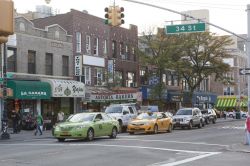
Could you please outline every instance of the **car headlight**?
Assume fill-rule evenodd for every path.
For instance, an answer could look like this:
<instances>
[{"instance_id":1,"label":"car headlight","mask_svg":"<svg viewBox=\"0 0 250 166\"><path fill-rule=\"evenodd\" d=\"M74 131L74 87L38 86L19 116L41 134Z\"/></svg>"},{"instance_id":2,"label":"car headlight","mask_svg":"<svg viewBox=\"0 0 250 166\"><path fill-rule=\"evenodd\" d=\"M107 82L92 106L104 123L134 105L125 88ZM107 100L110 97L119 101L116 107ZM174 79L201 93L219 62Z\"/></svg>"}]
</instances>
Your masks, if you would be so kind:
<instances>
[{"instance_id":1,"label":"car headlight","mask_svg":"<svg viewBox=\"0 0 250 166\"><path fill-rule=\"evenodd\" d=\"M54 129L56 131L60 131L60 127L59 126L55 126Z\"/></svg>"},{"instance_id":2,"label":"car headlight","mask_svg":"<svg viewBox=\"0 0 250 166\"><path fill-rule=\"evenodd\" d=\"M80 130L86 127L85 125L80 125L82 126L77 126L76 125L75 130Z\"/></svg>"}]
</instances>

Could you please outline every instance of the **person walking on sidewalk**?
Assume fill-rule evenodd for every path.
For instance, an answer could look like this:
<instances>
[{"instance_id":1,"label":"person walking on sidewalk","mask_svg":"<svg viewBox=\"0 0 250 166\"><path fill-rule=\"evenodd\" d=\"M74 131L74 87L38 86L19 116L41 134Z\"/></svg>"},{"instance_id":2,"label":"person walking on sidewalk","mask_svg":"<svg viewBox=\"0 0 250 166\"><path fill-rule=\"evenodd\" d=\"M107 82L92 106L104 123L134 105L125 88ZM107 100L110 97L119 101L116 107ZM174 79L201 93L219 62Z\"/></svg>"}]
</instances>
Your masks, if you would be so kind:
<instances>
[{"instance_id":1,"label":"person walking on sidewalk","mask_svg":"<svg viewBox=\"0 0 250 166\"><path fill-rule=\"evenodd\" d=\"M37 114L36 121L36 130L34 134L35 135L37 135L38 130L40 133L40 135L42 135L43 121L43 117L39 114L38 116Z\"/></svg>"},{"instance_id":2,"label":"person walking on sidewalk","mask_svg":"<svg viewBox=\"0 0 250 166\"><path fill-rule=\"evenodd\" d=\"M245 133L246 131L246 145L247 143L250 147L250 115L249 112L247 117L245 127L246 125Z\"/></svg>"},{"instance_id":3,"label":"person walking on sidewalk","mask_svg":"<svg viewBox=\"0 0 250 166\"><path fill-rule=\"evenodd\" d=\"M58 111L57 120L59 122L63 122L64 118L64 112L60 111L59 113Z\"/></svg>"}]
</instances>

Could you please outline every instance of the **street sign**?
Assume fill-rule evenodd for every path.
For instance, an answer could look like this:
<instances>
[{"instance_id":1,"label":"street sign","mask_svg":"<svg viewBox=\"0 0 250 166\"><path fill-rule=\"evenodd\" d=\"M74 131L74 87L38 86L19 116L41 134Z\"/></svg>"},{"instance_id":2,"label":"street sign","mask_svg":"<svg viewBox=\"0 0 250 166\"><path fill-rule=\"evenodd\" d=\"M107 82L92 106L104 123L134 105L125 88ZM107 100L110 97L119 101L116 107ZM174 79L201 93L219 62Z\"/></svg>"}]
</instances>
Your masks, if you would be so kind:
<instances>
[{"instance_id":1,"label":"street sign","mask_svg":"<svg viewBox=\"0 0 250 166\"><path fill-rule=\"evenodd\" d=\"M167 25L165 29L165 33L168 34L176 34L181 33L196 32L204 32L205 30L205 23L196 23L194 24L187 24L171 25Z\"/></svg>"},{"instance_id":2,"label":"street sign","mask_svg":"<svg viewBox=\"0 0 250 166\"><path fill-rule=\"evenodd\" d=\"M239 69L239 74L242 75L250 75L250 68L241 68L243 69Z\"/></svg>"}]
</instances>

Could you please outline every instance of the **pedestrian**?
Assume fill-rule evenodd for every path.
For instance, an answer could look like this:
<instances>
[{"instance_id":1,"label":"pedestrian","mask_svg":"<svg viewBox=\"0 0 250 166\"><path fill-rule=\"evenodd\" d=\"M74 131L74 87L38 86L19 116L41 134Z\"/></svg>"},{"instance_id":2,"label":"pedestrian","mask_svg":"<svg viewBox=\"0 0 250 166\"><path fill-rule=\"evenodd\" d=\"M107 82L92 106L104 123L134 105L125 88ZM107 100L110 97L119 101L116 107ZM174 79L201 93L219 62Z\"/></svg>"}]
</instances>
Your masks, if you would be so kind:
<instances>
[{"instance_id":1,"label":"pedestrian","mask_svg":"<svg viewBox=\"0 0 250 166\"><path fill-rule=\"evenodd\" d=\"M17 125L18 121L17 112L13 109L11 113L11 116L13 128L13 134L17 133L17 127L18 123Z\"/></svg>"},{"instance_id":2,"label":"pedestrian","mask_svg":"<svg viewBox=\"0 0 250 166\"><path fill-rule=\"evenodd\" d=\"M57 118L57 122L63 122L64 118L64 112L60 111L61 112L58 112Z\"/></svg>"},{"instance_id":3,"label":"pedestrian","mask_svg":"<svg viewBox=\"0 0 250 166\"><path fill-rule=\"evenodd\" d=\"M227 115L226 112L227 111L222 112L225 114L223 115L225 120Z\"/></svg>"},{"instance_id":4,"label":"pedestrian","mask_svg":"<svg viewBox=\"0 0 250 166\"><path fill-rule=\"evenodd\" d=\"M250 113L248 113L248 115L246 119L245 127L246 137L246 145L247 143L250 147Z\"/></svg>"},{"instance_id":5,"label":"pedestrian","mask_svg":"<svg viewBox=\"0 0 250 166\"><path fill-rule=\"evenodd\" d=\"M40 135L42 135L43 121L43 117L39 114L38 116L37 114L36 121L36 130L34 134L35 135L37 135L38 130L40 133Z\"/></svg>"}]
</instances>

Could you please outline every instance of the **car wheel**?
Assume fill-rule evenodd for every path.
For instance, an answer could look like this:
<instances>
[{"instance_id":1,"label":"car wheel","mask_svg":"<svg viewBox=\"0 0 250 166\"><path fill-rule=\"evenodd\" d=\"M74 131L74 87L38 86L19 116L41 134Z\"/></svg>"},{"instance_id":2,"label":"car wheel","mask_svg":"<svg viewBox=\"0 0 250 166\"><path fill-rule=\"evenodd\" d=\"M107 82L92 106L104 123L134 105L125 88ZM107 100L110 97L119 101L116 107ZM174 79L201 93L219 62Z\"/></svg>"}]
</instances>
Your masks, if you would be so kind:
<instances>
[{"instance_id":1,"label":"car wheel","mask_svg":"<svg viewBox=\"0 0 250 166\"><path fill-rule=\"evenodd\" d=\"M117 134L117 128L115 127L113 127L110 137L111 138L116 138Z\"/></svg>"},{"instance_id":2,"label":"car wheel","mask_svg":"<svg viewBox=\"0 0 250 166\"><path fill-rule=\"evenodd\" d=\"M212 122L214 125L216 122L216 120L214 118Z\"/></svg>"},{"instance_id":3,"label":"car wheel","mask_svg":"<svg viewBox=\"0 0 250 166\"><path fill-rule=\"evenodd\" d=\"M190 129L192 129L193 125L192 121L190 121L188 127Z\"/></svg>"},{"instance_id":4,"label":"car wheel","mask_svg":"<svg viewBox=\"0 0 250 166\"><path fill-rule=\"evenodd\" d=\"M64 142L65 140L65 138L57 138L58 140L58 142Z\"/></svg>"},{"instance_id":5,"label":"car wheel","mask_svg":"<svg viewBox=\"0 0 250 166\"><path fill-rule=\"evenodd\" d=\"M122 133L123 129L123 124L121 120L119 120L119 133Z\"/></svg>"},{"instance_id":6,"label":"car wheel","mask_svg":"<svg viewBox=\"0 0 250 166\"><path fill-rule=\"evenodd\" d=\"M156 124L154 127L154 134L157 134L158 132L158 126Z\"/></svg>"},{"instance_id":7,"label":"car wheel","mask_svg":"<svg viewBox=\"0 0 250 166\"><path fill-rule=\"evenodd\" d=\"M173 128L172 124L169 124L169 127L167 131L170 133L171 133Z\"/></svg>"},{"instance_id":8,"label":"car wheel","mask_svg":"<svg viewBox=\"0 0 250 166\"><path fill-rule=\"evenodd\" d=\"M202 123L201 120L198 126L198 128L202 128Z\"/></svg>"},{"instance_id":9,"label":"car wheel","mask_svg":"<svg viewBox=\"0 0 250 166\"><path fill-rule=\"evenodd\" d=\"M94 139L94 132L92 128L90 128L87 133L87 138L90 142L91 141Z\"/></svg>"}]
</instances>

